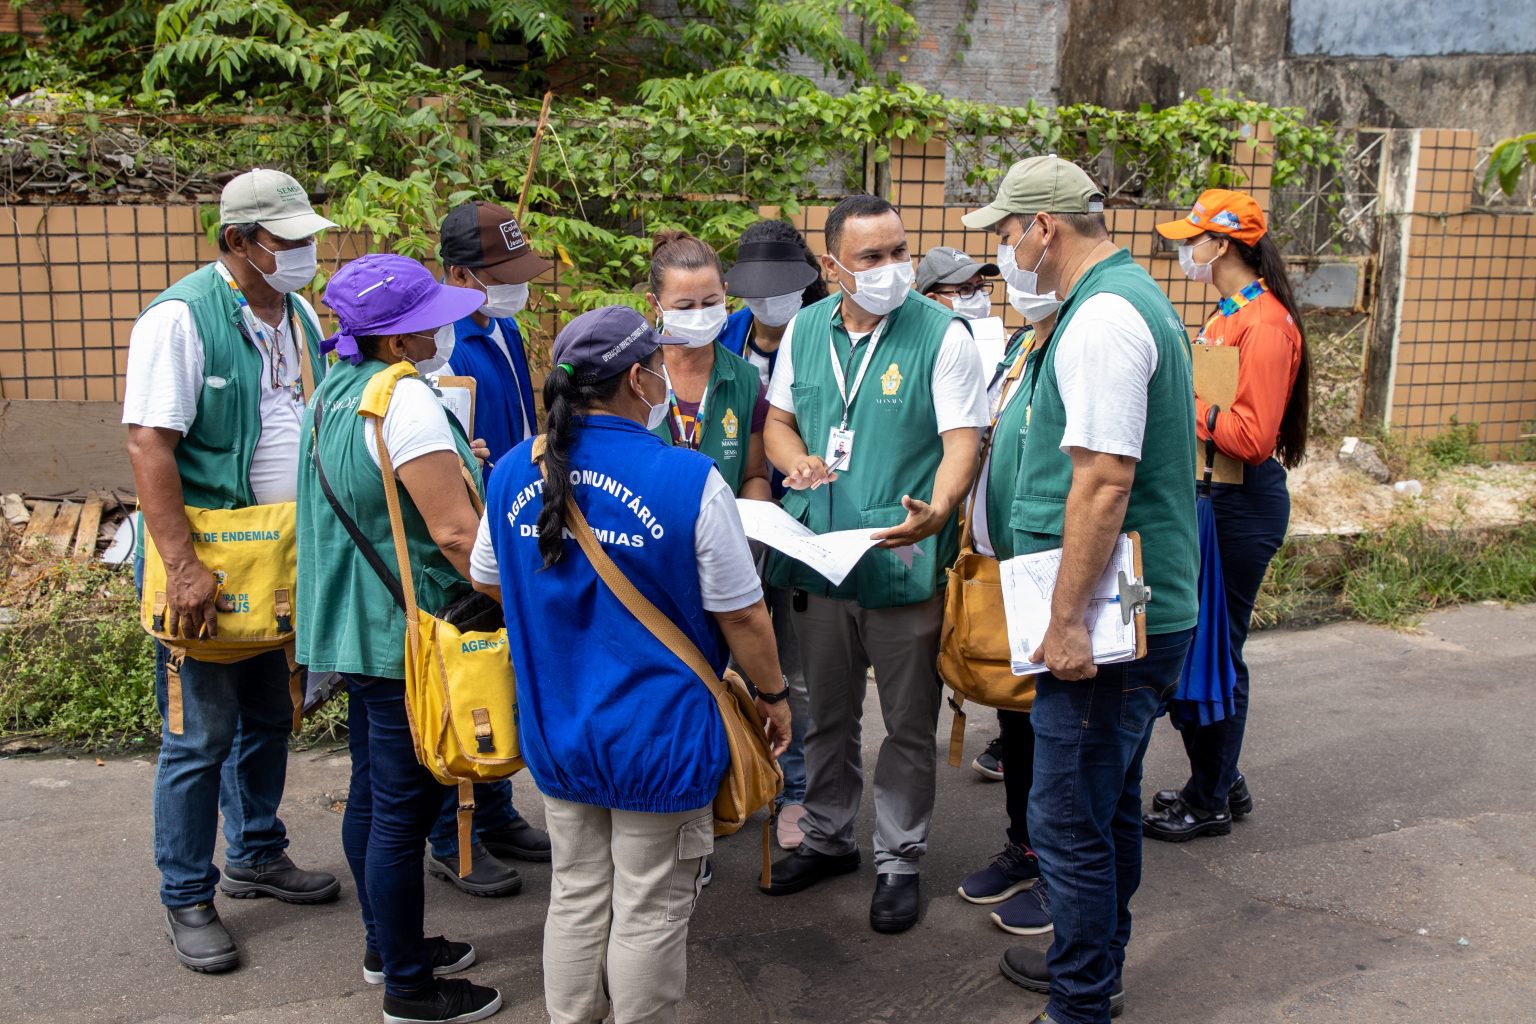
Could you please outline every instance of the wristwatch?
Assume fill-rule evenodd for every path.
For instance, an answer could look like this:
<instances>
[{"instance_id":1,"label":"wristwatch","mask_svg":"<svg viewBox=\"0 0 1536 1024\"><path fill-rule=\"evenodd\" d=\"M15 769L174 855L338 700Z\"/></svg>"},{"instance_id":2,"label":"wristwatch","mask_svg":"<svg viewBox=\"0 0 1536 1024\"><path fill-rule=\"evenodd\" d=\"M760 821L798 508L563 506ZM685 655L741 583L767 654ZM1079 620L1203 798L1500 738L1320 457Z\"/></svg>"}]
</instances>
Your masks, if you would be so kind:
<instances>
[{"instance_id":1,"label":"wristwatch","mask_svg":"<svg viewBox=\"0 0 1536 1024\"><path fill-rule=\"evenodd\" d=\"M781 677L784 684L782 689L773 693L765 693L753 687L756 696L767 704L777 704L787 699L789 694L787 678Z\"/></svg>"}]
</instances>

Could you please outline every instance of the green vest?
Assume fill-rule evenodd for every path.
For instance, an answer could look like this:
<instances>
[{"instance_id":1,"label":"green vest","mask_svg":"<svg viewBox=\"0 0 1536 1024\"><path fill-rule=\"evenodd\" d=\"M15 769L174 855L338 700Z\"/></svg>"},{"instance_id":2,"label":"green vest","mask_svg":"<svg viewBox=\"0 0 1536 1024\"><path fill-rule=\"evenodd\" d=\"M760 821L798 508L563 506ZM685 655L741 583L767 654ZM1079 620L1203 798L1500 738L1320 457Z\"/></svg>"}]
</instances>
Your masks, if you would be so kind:
<instances>
[{"instance_id":1,"label":"green vest","mask_svg":"<svg viewBox=\"0 0 1536 1024\"><path fill-rule=\"evenodd\" d=\"M987 479L977 484L985 488L978 499L985 502L989 536L996 558L1002 560L1013 556L1011 532L1008 527L1019 463L1028 422L1034 384L1034 369L1042 354L1038 349L1030 353L1018 377L1011 385L1007 402L993 427ZM1009 343L996 372L1006 373L1024 346L1035 338L1033 328L1026 328L1016 333Z\"/></svg>"},{"instance_id":2,"label":"green vest","mask_svg":"<svg viewBox=\"0 0 1536 1024\"><path fill-rule=\"evenodd\" d=\"M1059 447L1067 424L1055 371L1056 353L1073 317L1087 299L1105 291L1129 300L1146 323L1157 346L1158 365L1148 385L1147 428L1122 529L1141 533L1144 577L1154 596L1148 606L1147 629L1151 634L1170 633L1196 625L1199 561L1193 476L1196 446L1190 349L1186 329L1161 289L1124 249L1089 269L1067 295L1052 334L1034 368L1031 401L1010 403L1009 430L1018 432L1009 517L992 525L993 542L1000 558L1050 549L1061 545L1065 504L1071 485L1071 460ZM1007 483L1007 475L994 471L988 487ZM1000 431L999 442L1015 435ZM994 447L994 467L1002 451Z\"/></svg>"},{"instance_id":3,"label":"green vest","mask_svg":"<svg viewBox=\"0 0 1536 1024\"><path fill-rule=\"evenodd\" d=\"M700 411L709 417L708 422L697 424L698 450L711 458L734 495L739 496L748 456L752 418L760 386L757 370L748 361L714 344L714 360ZM670 444L675 444L670 419L656 428L654 434Z\"/></svg>"},{"instance_id":4,"label":"green vest","mask_svg":"<svg viewBox=\"0 0 1536 1024\"><path fill-rule=\"evenodd\" d=\"M305 415L298 485L297 524L298 562L298 660L314 671L335 671L403 680L405 615L352 540L320 488L312 454L317 445L332 491L397 580L400 576L380 470L367 451L364 430L373 431L373 421L357 413L371 377L390 368L379 360L366 360L358 367L343 359L330 369ZM398 488L418 607L433 614L472 590L438 547L405 487ZM455 418L448 415L460 456L479 484L479 467ZM319 439L314 429L315 405L324 406Z\"/></svg>"},{"instance_id":5,"label":"green vest","mask_svg":"<svg viewBox=\"0 0 1536 1024\"><path fill-rule=\"evenodd\" d=\"M188 304L204 351L204 379L192 425L174 450L186 505L199 508L234 509L256 504L249 482L250 465L261 433L260 398L264 382L261 354L254 340L248 338L235 296L213 264L208 264L171 285L145 308L174 299ZM302 357L310 359L316 381L326 372L319 353L320 327L290 294L286 296L284 314L291 323L296 314L303 328Z\"/></svg>"},{"instance_id":6,"label":"green vest","mask_svg":"<svg viewBox=\"0 0 1536 1024\"><path fill-rule=\"evenodd\" d=\"M913 292L886 320L871 365L849 410L848 428L855 433L850 470L839 472L837 481L814 490L789 490L782 499L784 510L817 533L850 529L875 530L901 524L906 518L902 496L929 501L944 448L935 424L932 375L945 331L958 317L948 308ZM770 583L857 602L865 608L897 607L923 602L938 594L958 550L957 516L952 516L939 533L921 542L909 565L895 551L874 547L840 586L833 587L824 577L798 562L775 553L770 560ZM853 349L842 319L839 292L798 312L791 347L794 380L792 391L798 431L809 453L824 457L830 431L842 422L844 404L829 362L829 340L850 391L869 352L869 338Z\"/></svg>"}]
</instances>

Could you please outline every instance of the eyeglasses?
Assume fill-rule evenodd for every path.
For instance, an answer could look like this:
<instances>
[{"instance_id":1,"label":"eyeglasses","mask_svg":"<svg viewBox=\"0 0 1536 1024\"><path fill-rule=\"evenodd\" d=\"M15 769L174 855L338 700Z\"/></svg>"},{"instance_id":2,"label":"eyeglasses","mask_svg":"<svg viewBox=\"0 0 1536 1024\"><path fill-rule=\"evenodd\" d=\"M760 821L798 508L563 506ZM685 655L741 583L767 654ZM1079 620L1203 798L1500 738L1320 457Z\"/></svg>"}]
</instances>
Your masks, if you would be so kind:
<instances>
[{"instance_id":1,"label":"eyeglasses","mask_svg":"<svg viewBox=\"0 0 1536 1024\"><path fill-rule=\"evenodd\" d=\"M934 294L965 299L971 298L978 294L985 294L990 296L993 290L994 280L983 280L978 283L969 283L947 288L937 288L933 290Z\"/></svg>"}]
</instances>

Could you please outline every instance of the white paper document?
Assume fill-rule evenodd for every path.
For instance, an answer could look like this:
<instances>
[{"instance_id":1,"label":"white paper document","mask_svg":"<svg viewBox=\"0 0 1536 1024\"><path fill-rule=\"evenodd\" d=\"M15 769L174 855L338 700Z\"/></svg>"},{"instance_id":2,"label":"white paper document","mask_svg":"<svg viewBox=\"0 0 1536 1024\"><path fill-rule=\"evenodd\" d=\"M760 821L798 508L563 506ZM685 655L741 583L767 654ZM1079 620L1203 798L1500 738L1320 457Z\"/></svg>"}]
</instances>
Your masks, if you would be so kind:
<instances>
[{"instance_id":1,"label":"white paper document","mask_svg":"<svg viewBox=\"0 0 1536 1024\"><path fill-rule=\"evenodd\" d=\"M1032 654L1040 647L1051 618L1052 596L1063 552L1060 548L1016 557L1000 562L1002 592L1013 673L1019 676L1046 672L1046 664L1029 661ZM1136 579L1133 543L1125 533L1118 538L1108 566L1095 587L1087 615L1095 664L1111 664L1136 658L1137 638L1134 620L1128 624L1122 617L1118 574L1123 571L1128 579Z\"/></svg>"},{"instance_id":2,"label":"white paper document","mask_svg":"<svg viewBox=\"0 0 1536 1024\"><path fill-rule=\"evenodd\" d=\"M737 506L744 529L748 537L767 545L803 563L822 575L835 585L840 585L864 555L878 543L871 535L879 530L848 530L817 534L790 516L775 502L737 498Z\"/></svg>"}]
</instances>

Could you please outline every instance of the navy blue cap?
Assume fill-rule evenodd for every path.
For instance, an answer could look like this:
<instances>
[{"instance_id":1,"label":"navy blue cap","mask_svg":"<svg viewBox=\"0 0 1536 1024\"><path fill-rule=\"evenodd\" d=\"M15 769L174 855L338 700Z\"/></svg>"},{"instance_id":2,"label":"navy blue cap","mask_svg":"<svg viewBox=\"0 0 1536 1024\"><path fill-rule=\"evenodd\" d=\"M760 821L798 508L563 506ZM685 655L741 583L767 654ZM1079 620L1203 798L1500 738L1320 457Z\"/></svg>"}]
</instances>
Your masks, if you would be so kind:
<instances>
[{"instance_id":1,"label":"navy blue cap","mask_svg":"<svg viewBox=\"0 0 1536 1024\"><path fill-rule=\"evenodd\" d=\"M553 363L562 367L580 384L591 384L612 377L644 359L659 347L660 339L651 324L638 312L627 306L613 305L591 310L576 317L558 333L552 349Z\"/></svg>"}]
</instances>

